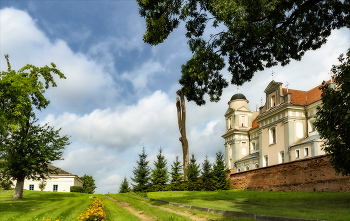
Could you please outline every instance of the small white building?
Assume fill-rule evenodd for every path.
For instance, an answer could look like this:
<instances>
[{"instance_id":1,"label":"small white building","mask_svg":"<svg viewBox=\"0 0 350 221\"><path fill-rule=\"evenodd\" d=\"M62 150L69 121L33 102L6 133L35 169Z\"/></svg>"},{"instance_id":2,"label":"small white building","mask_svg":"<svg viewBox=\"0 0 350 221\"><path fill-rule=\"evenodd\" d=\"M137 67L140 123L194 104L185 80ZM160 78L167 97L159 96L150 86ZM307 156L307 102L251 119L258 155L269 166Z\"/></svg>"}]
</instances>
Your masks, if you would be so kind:
<instances>
[{"instance_id":1,"label":"small white building","mask_svg":"<svg viewBox=\"0 0 350 221\"><path fill-rule=\"evenodd\" d=\"M64 192L70 192L70 186L83 186L83 182L79 177L61 169L51 165L49 165L50 169L56 169L58 170L58 174L50 174L48 179L45 180L46 184L46 188L42 191ZM26 179L24 182L24 189L27 190L33 190L40 191L39 185L41 181L42 180L38 181L30 180ZM16 185L16 181L14 181L14 186Z\"/></svg>"}]
</instances>

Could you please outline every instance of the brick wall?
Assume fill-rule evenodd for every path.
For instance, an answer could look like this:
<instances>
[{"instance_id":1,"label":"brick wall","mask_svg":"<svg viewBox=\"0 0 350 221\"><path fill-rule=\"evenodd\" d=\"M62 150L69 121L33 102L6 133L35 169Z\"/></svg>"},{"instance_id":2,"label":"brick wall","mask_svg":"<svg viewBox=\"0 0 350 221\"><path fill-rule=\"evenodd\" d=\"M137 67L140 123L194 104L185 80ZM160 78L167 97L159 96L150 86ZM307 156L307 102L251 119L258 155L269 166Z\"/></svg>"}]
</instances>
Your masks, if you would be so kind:
<instances>
[{"instance_id":1,"label":"brick wall","mask_svg":"<svg viewBox=\"0 0 350 221\"><path fill-rule=\"evenodd\" d=\"M306 159L284 163L282 164L236 173L230 174L231 184L234 189L262 190L267 191L291 191L310 192L315 191L338 192L350 192L350 176L335 175L335 172L330 163L327 157L323 155Z\"/></svg>"}]
</instances>

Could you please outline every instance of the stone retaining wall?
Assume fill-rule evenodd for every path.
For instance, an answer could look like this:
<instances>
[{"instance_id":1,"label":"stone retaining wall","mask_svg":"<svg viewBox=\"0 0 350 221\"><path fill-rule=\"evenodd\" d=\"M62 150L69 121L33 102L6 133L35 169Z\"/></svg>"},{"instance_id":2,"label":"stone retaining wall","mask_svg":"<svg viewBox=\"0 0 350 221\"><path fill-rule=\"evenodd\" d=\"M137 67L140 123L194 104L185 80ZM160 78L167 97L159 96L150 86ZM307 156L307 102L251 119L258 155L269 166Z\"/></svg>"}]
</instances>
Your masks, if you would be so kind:
<instances>
[{"instance_id":1,"label":"stone retaining wall","mask_svg":"<svg viewBox=\"0 0 350 221\"><path fill-rule=\"evenodd\" d=\"M267 191L284 191L307 192L319 191L332 192L350 192L350 176L346 176L336 175L328 159L325 155L319 156L270 166L257 169L230 174L231 184L234 189L260 190Z\"/></svg>"}]
</instances>

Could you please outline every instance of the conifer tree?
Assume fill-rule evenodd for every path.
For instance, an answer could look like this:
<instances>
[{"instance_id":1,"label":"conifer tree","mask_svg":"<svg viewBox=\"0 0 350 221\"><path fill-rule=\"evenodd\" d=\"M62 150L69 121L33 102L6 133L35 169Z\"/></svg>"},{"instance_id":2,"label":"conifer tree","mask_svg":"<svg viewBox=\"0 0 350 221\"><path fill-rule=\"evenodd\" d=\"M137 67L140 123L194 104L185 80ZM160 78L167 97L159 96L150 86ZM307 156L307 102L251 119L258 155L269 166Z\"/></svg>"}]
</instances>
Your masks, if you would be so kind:
<instances>
[{"instance_id":1,"label":"conifer tree","mask_svg":"<svg viewBox=\"0 0 350 221\"><path fill-rule=\"evenodd\" d=\"M212 179L214 188L217 190L226 190L230 189L230 186L229 181L227 178L228 174L228 170L225 164L224 160L224 156L222 152L220 151L216 153L216 158L215 162L213 166L213 175Z\"/></svg>"},{"instance_id":2,"label":"conifer tree","mask_svg":"<svg viewBox=\"0 0 350 221\"><path fill-rule=\"evenodd\" d=\"M137 183L135 184L134 185L134 191L137 192L143 192L147 191L150 179L150 168L148 165L149 162L146 160L147 156L145 152L145 148L144 147L141 154L139 154L139 161L137 161L137 167L135 167L133 171L134 175L134 178L131 178L133 182Z\"/></svg>"},{"instance_id":3,"label":"conifer tree","mask_svg":"<svg viewBox=\"0 0 350 221\"><path fill-rule=\"evenodd\" d=\"M130 188L129 183L126 177L125 176L121 184L119 191L119 193L126 193L130 192Z\"/></svg>"},{"instance_id":4,"label":"conifer tree","mask_svg":"<svg viewBox=\"0 0 350 221\"><path fill-rule=\"evenodd\" d=\"M201 183L202 189L207 191L214 190L214 188L212 182L213 171L212 170L212 165L211 165L207 155L206 157L203 164L202 163L201 179Z\"/></svg>"},{"instance_id":5,"label":"conifer tree","mask_svg":"<svg viewBox=\"0 0 350 221\"><path fill-rule=\"evenodd\" d=\"M190 162L188 166L187 173L187 189L190 190L199 190L198 183L198 178L200 173L199 169L199 165L196 162L196 160L194 154L192 154L192 156L190 160Z\"/></svg>"},{"instance_id":6,"label":"conifer tree","mask_svg":"<svg viewBox=\"0 0 350 221\"><path fill-rule=\"evenodd\" d=\"M151 181L154 188L156 188L156 190L161 190L164 185L168 182L169 178L168 172L167 169L167 162L164 156L163 154L162 156L162 150L160 147L159 152L158 156L157 154L157 159L154 163L154 169L152 170Z\"/></svg>"},{"instance_id":7,"label":"conifer tree","mask_svg":"<svg viewBox=\"0 0 350 221\"><path fill-rule=\"evenodd\" d=\"M171 167L171 173L170 171L171 179L171 190L175 191L178 190L184 190L181 188L182 186L181 184L183 180L184 179L182 171L182 166L180 162L179 161L179 156L176 156L176 160L174 161L172 166Z\"/></svg>"}]
</instances>

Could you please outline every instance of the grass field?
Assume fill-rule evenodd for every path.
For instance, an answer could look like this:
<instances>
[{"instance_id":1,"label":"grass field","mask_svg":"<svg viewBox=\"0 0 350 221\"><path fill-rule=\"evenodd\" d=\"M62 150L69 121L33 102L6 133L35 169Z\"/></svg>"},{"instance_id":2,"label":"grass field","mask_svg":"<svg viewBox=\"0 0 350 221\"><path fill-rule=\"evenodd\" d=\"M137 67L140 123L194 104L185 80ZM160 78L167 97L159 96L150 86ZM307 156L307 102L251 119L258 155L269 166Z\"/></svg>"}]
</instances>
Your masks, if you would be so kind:
<instances>
[{"instance_id":1,"label":"grass field","mask_svg":"<svg viewBox=\"0 0 350 221\"><path fill-rule=\"evenodd\" d=\"M209 192L205 191L191 192L186 191L172 192L154 192L148 193L148 197L157 199L215 209L226 210L277 216L327 220L338 221L350 220L350 193L318 193L264 192L236 190L230 190L228 191L219 191ZM42 221L46 219L63 221L66 220L77 220L77 217L86 210L93 201L88 194L30 191L26 190L24 193L24 198L19 200L12 199L13 190L5 191L0 189L0 221L20 220L38 220ZM149 200L130 194L110 194L107 196L98 194L94 194L95 197L99 198L104 202L107 221L140 220L135 213L141 213L156 220L165 221L169 220L176 221L186 221L196 217L202 220L215 221L252 221L248 219L229 217L223 217L217 214L213 214L172 206ZM120 201L127 203L132 208L134 212L126 210L115 202Z\"/></svg>"},{"instance_id":2,"label":"grass field","mask_svg":"<svg viewBox=\"0 0 350 221\"><path fill-rule=\"evenodd\" d=\"M205 191L189 192L191 191L168 192L152 192L148 193L148 197L173 202L215 209L226 210L277 216L325 220L340 221L350 220L350 193L337 193L315 192L310 193L294 192L269 192L255 191L233 190L227 191L217 191L211 192Z\"/></svg>"}]
</instances>

